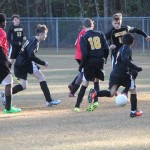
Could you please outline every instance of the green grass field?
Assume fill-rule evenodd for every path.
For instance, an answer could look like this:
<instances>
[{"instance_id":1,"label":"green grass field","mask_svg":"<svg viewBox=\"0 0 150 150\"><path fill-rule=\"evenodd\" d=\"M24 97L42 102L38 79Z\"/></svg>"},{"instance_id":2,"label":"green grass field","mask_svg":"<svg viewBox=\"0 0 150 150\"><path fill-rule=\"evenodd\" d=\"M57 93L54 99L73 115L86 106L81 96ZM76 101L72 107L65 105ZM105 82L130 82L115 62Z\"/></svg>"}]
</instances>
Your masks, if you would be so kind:
<instances>
[{"instance_id":1,"label":"green grass field","mask_svg":"<svg viewBox=\"0 0 150 150\"><path fill-rule=\"evenodd\" d=\"M17 114L12 114L6 115L2 113L3 109L2 105L0 105L0 150L4 149L5 150L150 150L150 100L150 66L149 55L142 55L138 52L134 52L133 59L136 63L144 69L139 75L136 82L138 94L138 108L142 110L144 114L142 117L132 118L129 117L130 107L130 103L123 107L119 107L115 106L114 98L99 98L100 106L93 112L86 112L86 108L90 105L87 101L88 90L93 87L93 83L91 82L87 90L82 105L81 103L80 113L72 112L77 98L69 98L68 95L69 91L67 87L78 72L77 70L78 66L74 59L75 49L60 49L58 55L55 50L50 48L51 49L41 49L38 53L39 57L49 63L49 67L47 68L41 66L41 70L45 75L53 98L60 99L62 100L61 105L55 106L48 108L45 107L45 100L39 85L34 77L30 75L28 77L28 89L13 96L13 105L22 109L22 112ZM105 67L106 76L105 81L100 83L101 89L107 89L109 76L111 69L110 56L108 62ZM0 90L4 90L4 87L0 86ZM14 81L14 85L18 82Z\"/></svg>"}]
</instances>

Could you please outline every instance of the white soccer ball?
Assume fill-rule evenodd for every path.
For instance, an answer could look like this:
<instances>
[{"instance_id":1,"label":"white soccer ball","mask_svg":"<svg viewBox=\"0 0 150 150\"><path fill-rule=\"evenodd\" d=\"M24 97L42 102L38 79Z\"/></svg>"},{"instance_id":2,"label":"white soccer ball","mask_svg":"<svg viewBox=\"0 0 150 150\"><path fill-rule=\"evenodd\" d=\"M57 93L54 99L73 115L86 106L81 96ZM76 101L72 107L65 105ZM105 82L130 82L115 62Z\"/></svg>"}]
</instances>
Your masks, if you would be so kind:
<instances>
[{"instance_id":1,"label":"white soccer ball","mask_svg":"<svg viewBox=\"0 0 150 150\"><path fill-rule=\"evenodd\" d=\"M115 102L117 106L125 106L127 104L128 100L126 96L122 94L118 94L115 99Z\"/></svg>"}]
</instances>

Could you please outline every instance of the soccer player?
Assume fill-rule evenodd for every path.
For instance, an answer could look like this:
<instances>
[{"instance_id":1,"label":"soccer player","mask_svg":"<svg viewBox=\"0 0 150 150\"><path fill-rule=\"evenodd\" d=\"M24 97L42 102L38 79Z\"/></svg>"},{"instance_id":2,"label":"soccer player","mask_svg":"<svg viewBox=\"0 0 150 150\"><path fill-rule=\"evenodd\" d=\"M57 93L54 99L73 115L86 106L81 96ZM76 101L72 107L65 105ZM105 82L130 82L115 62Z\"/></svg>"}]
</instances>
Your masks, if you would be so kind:
<instances>
[{"instance_id":1,"label":"soccer player","mask_svg":"<svg viewBox=\"0 0 150 150\"><path fill-rule=\"evenodd\" d=\"M116 58L118 50L123 46L122 40L122 36L126 34L127 33L136 33L141 35L144 36L147 41L150 41L150 36L149 36L143 31L135 27L128 26L122 25L122 15L121 13L117 13L113 15L112 20L112 24L113 26L111 30L105 34L106 38L110 43L111 55L112 61L112 65L113 67L116 61Z\"/></svg>"},{"instance_id":2,"label":"soccer player","mask_svg":"<svg viewBox=\"0 0 150 150\"><path fill-rule=\"evenodd\" d=\"M82 82L83 72L81 72L77 75L79 76L76 76L72 82L73 83L70 83L68 87L70 90L69 97L75 97L75 95L74 95L76 91L77 91L80 86L81 82ZM85 34L85 29L83 28L80 32L77 39L75 45L76 47L75 60L78 62L79 66L82 58L82 55L80 45L80 41L81 37Z\"/></svg>"},{"instance_id":3,"label":"soccer player","mask_svg":"<svg viewBox=\"0 0 150 150\"><path fill-rule=\"evenodd\" d=\"M116 63L110 75L109 82L109 87L110 91L105 90L99 91L98 92L93 89L90 90L89 94L92 100L96 97L113 97L120 86L123 86L130 89L131 94L130 96L131 108L130 117L134 117L141 116L143 112L137 110L137 94L136 89L135 82L132 78L132 75L130 75L129 70L130 69L136 70L138 72L142 71L142 68L135 65L132 60L132 51L131 46L133 45L134 41L134 36L130 33L128 33L124 35L122 39L123 45L119 51L117 55Z\"/></svg>"},{"instance_id":4,"label":"soccer player","mask_svg":"<svg viewBox=\"0 0 150 150\"><path fill-rule=\"evenodd\" d=\"M109 53L109 48L107 44L107 42L103 33L94 31L92 27L93 27L93 21L89 18L85 18L82 23L84 28L86 32L84 36L81 37L80 45L82 53L82 59L81 63L79 67L79 71L81 71L84 67L84 73L83 78L82 85L79 92L76 103L74 109L75 112L79 112L80 105L84 96L87 86L88 88L89 81L92 81L97 82L97 89L99 89L99 87L98 83L99 79L103 81L104 79L103 69L105 61L106 61ZM96 107L98 106L98 102L96 102L91 106Z\"/></svg>"},{"instance_id":5,"label":"soccer player","mask_svg":"<svg viewBox=\"0 0 150 150\"><path fill-rule=\"evenodd\" d=\"M135 27L127 26L122 25L122 15L121 13L117 13L113 15L112 19L112 23L113 27L112 28L109 32L105 34L106 38L110 43L111 55L112 65L113 69L116 62L117 53L119 49L123 46L122 40L122 36L126 34L127 33L136 33L141 35L144 36L147 41L150 41L150 36L149 36L143 31ZM133 76L133 78L136 78L138 74L135 70L130 70L130 72ZM126 88L121 92L124 93L125 95L129 95L127 94L129 89L126 89Z\"/></svg>"},{"instance_id":6,"label":"soccer player","mask_svg":"<svg viewBox=\"0 0 150 150\"><path fill-rule=\"evenodd\" d=\"M27 87L27 77L28 73L32 75L38 79L39 83L45 97L46 101L46 106L49 107L53 105L57 105L57 104L61 103L61 100L55 100L51 98L51 95L44 75L37 64L42 65L46 67L48 67L48 63L40 59L35 55L37 52L38 51L40 42L45 40L47 36L48 30L46 26L47 25L44 25L38 24L35 30L35 33L36 35L27 40L22 47L21 51L18 56L14 65L14 73L17 78L20 79L20 84L17 85L13 87L12 92L14 94L26 89Z\"/></svg>"},{"instance_id":7,"label":"soccer player","mask_svg":"<svg viewBox=\"0 0 150 150\"><path fill-rule=\"evenodd\" d=\"M9 55L11 63L13 64L14 61L17 57L22 47L23 40L26 40L26 37L24 36L23 27L20 23L20 16L16 14L15 14L13 15L12 16L12 20L13 24L10 27L7 34L9 43L10 45L10 50Z\"/></svg>"},{"instance_id":8,"label":"soccer player","mask_svg":"<svg viewBox=\"0 0 150 150\"><path fill-rule=\"evenodd\" d=\"M10 71L9 66L10 68L10 62L8 60L8 43L6 33L4 30L4 29L6 25L6 15L4 13L0 13L0 84L1 84L5 86L5 93L6 101L5 108L3 112L3 113L7 114L8 113L16 113L21 111L21 109L19 108L15 108L11 106L12 94L12 89L11 87L13 83L13 79L11 74ZM3 96L4 93L0 92L1 96Z\"/></svg>"}]
</instances>

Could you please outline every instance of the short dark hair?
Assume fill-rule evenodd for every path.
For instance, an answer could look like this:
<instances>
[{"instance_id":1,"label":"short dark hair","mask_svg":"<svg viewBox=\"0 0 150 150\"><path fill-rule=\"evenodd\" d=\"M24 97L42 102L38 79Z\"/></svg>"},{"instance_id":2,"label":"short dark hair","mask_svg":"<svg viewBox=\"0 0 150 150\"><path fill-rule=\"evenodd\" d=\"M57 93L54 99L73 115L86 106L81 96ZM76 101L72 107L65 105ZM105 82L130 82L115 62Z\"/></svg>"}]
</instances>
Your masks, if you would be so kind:
<instances>
[{"instance_id":1,"label":"short dark hair","mask_svg":"<svg viewBox=\"0 0 150 150\"><path fill-rule=\"evenodd\" d=\"M44 25L39 24L36 26L35 33L37 34L42 33L49 30L48 29L46 26L47 25L42 24Z\"/></svg>"},{"instance_id":2,"label":"short dark hair","mask_svg":"<svg viewBox=\"0 0 150 150\"><path fill-rule=\"evenodd\" d=\"M131 45L133 43L134 39L134 35L130 33L125 34L122 38L122 41L124 45Z\"/></svg>"},{"instance_id":3,"label":"short dark hair","mask_svg":"<svg viewBox=\"0 0 150 150\"><path fill-rule=\"evenodd\" d=\"M4 13L0 13L0 24L6 21L6 15Z\"/></svg>"},{"instance_id":4,"label":"short dark hair","mask_svg":"<svg viewBox=\"0 0 150 150\"><path fill-rule=\"evenodd\" d=\"M86 27L86 28L90 28L91 27L93 22L92 19L88 18L86 18L82 21L82 25Z\"/></svg>"},{"instance_id":5,"label":"short dark hair","mask_svg":"<svg viewBox=\"0 0 150 150\"><path fill-rule=\"evenodd\" d=\"M17 14L13 14L11 18L13 20L15 19L13 18L18 18L20 21L20 16Z\"/></svg>"}]
</instances>

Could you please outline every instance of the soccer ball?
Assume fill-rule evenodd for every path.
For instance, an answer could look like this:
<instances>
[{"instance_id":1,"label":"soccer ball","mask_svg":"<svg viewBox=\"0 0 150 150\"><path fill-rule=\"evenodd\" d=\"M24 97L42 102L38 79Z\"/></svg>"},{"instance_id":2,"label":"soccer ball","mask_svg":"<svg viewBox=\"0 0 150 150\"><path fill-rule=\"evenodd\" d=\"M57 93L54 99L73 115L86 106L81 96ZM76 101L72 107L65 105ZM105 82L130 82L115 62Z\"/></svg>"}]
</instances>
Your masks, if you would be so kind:
<instances>
[{"instance_id":1,"label":"soccer ball","mask_svg":"<svg viewBox=\"0 0 150 150\"><path fill-rule=\"evenodd\" d=\"M128 100L126 96L122 94L120 94L116 96L115 101L116 105L119 106L125 106L127 104Z\"/></svg>"}]
</instances>

